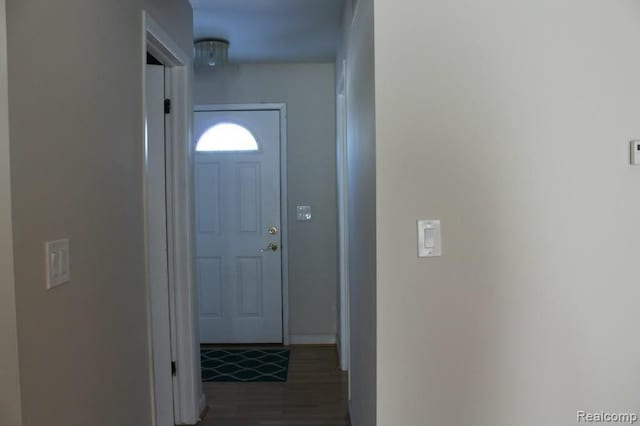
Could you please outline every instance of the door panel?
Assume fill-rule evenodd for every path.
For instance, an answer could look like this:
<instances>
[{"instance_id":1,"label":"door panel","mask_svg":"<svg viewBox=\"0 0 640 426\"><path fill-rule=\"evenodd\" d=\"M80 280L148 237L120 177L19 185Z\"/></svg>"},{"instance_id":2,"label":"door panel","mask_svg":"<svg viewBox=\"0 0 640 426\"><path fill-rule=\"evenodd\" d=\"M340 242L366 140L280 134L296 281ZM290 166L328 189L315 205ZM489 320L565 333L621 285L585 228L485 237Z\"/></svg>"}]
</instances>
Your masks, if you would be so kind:
<instances>
[{"instance_id":1,"label":"door panel","mask_svg":"<svg viewBox=\"0 0 640 426\"><path fill-rule=\"evenodd\" d=\"M240 216L239 231L245 233L254 233L259 232L259 228L261 215L260 194L260 188L261 172L259 163L240 163L237 167L239 202L240 202L239 209Z\"/></svg>"},{"instance_id":2,"label":"door panel","mask_svg":"<svg viewBox=\"0 0 640 426\"><path fill-rule=\"evenodd\" d=\"M237 124L248 130L256 140L259 150L239 152L229 151L196 153L195 191L196 195L198 279L200 302L200 319L201 343L282 343L282 268L280 231L271 236L267 230L273 226L281 230L280 191L280 111L196 111L194 127L196 140L213 127L225 123ZM222 145L227 147L234 134L229 134ZM277 250L266 249L270 244L277 244Z\"/></svg>"},{"instance_id":3,"label":"door panel","mask_svg":"<svg viewBox=\"0 0 640 426\"><path fill-rule=\"evenodd\" d=\"M200 316L208 318L219 318L222 314L222 287L221 258L199 258L197 267L198 281L202 283L199 287Z\"/></svg>"},{"instance_id":4,"label":"door panel","mask_svg":"<svg viewBox=\"0 0 640 426\"><path fill-rule=\"evenodd\" d=\"M207 164L196 164L197 198L199 203L201 203L201 209L197 209L197 224L198 232L203 234L208 233L218 234L220 227L219 209L220 203L220 188L219 163L209 163ZM201 184L197 183L204 182Z\"/></svg>"},{"instance_id":5,"label":"door panel","mask_svg":"<svg viewBox=\"0 0 640 426\"><path fill-rule=\"evenodd\" d=\"M260 317L262 314L262 278L263 274L262 261L261 257L247 257L238 259L238 282L237 293L239 308L238 316L247 317Z\"/></svg>"},{"instance_id":6,"label":"door panel","mask_svg":"<svg viewBox=\"0 0 640 426\"><path fill-rule=\"evenodd\" d=\"M169 426L174 424L173 378L171 374L171 327L169 309L169 286L167 230L165 138L164 91L164 66L146 65L145 78L146 90L145 94L147 141L146 199L147 209L148 261L151 305L154 382L154 407L157 426Z\"/></svg>"}]
</instances>

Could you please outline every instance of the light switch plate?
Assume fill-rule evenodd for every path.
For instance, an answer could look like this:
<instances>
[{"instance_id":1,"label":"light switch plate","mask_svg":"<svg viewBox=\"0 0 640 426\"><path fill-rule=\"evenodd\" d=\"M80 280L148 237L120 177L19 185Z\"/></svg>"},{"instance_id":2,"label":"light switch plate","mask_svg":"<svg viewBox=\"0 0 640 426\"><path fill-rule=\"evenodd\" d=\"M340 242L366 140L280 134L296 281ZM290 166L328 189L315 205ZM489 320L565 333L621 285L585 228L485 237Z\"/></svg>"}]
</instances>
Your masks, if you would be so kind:
<instances>
[{"instance_id":1,"label":"light switch plate","mask_svg":"<svg viewBox=\"0 0 640 426\"><path fill-rule=\"evenodd\" d=\"M59 239L61 240L52 241L45 243L46 275L46 288L51 289L66 283L70 281L70 258L69 239Z\"/></svg>"},{"instance_id":2,"label":"light switch plate","mask_svg":"<svg viewBox=\"0 0 640 426\"><path fill-rule=\"evenodd\" d=\"M297 206L297 220L300 221L309 221L312 219L312 215L311 206L305 205L299 205L301 206Z\"/></svg>"},{"instance_id":3,"label":"light switch plate","mask_svg":"<svg viewBox=\"0 0 640 426\"><path fill-rule=\"evenodd\" d=\"M441 224L440 220L420 220L418 223L418 257L437 257L442 255L441 232Z\"/></svg>"}]
</instances>

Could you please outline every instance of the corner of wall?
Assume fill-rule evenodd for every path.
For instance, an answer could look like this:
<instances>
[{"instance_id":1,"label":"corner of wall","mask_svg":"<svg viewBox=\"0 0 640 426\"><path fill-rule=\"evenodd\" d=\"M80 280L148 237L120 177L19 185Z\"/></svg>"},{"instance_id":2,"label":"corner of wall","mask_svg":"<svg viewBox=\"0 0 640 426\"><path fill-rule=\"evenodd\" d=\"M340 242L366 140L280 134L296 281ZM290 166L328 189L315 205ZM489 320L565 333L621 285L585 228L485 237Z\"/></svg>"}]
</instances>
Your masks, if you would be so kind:
<instances>
[{"instance_id":1,"label":"corner of wall","mask_svg":"<svg viewBox=\"0 0 640 426\"><path fill-rule=\"evenodd\" d=\"M18 426L22 424L21 411L18 360L17 333L14 278L13 271L13 243L12 232L9 145L8 100L5 0L0 0L0 424Z\"/></svg>"}]
</instances>

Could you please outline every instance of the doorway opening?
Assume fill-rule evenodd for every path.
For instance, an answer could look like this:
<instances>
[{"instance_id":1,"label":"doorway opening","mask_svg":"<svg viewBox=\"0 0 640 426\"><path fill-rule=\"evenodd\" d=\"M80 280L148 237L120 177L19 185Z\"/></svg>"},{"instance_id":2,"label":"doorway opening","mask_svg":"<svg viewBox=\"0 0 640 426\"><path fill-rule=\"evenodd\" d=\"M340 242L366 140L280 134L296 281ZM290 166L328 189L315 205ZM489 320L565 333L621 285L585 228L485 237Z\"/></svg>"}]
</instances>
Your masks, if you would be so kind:
<instances>
[{"instance_id":1,"label":"doorway opening","mask_svg":"<svg viewBox=\"0 0 640 426\"><path fill-rule=\"evenodd\" d=\"M245 4L230 0L205 0L194 3L194 40L197 48L203 40L225 40L224 61L218 61L217 53L196 56L194 87L194 161L196 259L204 388L212 408L205 425L275 423L300 424L310 421L320 424L348 424L347 359L349 340L341 290L338 176L336 139L338 131L336 63L346 7L345 0L328 0L311 6L295 0ZM263 353L274 371L260 370L276 377L279 359L289 357L288 376L267 385L244 381L255 362L249 358ZM274 105L286 105L286 117L279 127L287 142L280 146L280 182L272 177L279 164L261 161L271 150L266 136L285 115L274 114ZM247 368L234 378L233 363Z\"/></svg>"}]
</instances>

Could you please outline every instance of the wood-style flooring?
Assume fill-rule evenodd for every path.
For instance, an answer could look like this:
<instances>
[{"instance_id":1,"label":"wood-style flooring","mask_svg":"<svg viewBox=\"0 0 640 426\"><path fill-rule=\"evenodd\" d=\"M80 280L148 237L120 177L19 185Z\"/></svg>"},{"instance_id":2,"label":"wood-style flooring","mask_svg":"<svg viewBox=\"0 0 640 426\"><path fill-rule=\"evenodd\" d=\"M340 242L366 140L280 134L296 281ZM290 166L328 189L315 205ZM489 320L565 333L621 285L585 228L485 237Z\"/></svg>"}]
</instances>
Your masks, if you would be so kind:
<instances>
[{"instance_id":1,"label":"wood-style flooring","mask_svg":"<svg viewBox=\"0 0 640 426\"><path fill-rule=\"evenodd\" d=\"M346 374L339 370L336 346L291 346L290 364L287 383L238 383L204 382L203 387L208 400L208 413L200 426L348 426L347 405L347 381Z\"/></svg>"}]
</instances>

